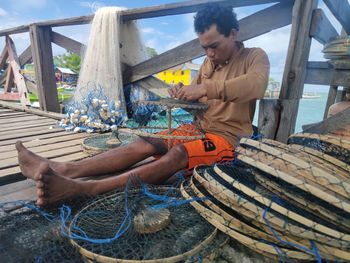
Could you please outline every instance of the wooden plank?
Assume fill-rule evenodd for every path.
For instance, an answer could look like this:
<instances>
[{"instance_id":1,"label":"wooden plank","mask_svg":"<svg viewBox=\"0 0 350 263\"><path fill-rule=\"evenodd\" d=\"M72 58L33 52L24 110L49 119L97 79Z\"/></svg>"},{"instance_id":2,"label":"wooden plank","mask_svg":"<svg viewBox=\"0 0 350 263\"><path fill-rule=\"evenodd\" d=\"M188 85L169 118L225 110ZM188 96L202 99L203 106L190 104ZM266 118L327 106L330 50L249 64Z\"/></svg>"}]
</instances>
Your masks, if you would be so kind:
<instances>
[{"instance_id":1,"label":"wooden plank","mask_svg":"<svg viewBox=\"0 0 350 263\"><path fill-rule=\"evenodd\" d=\"M24 129L18 128L17 129L15 134L11 134L14 135L15 135L19 137L24 136L28 133L35 132L33 131L38 131L39 133L45 130L46 130L50 129L50 125L46 125L46 127L38 126L40 127L33 127ZM2 136L6 136L10 134L12 132L6 131L0 131L0 141L2 138ZM52 128L55 129L63 129L61 128Z\"/></svg>"},{"instance_id":2,"label":"wooden plank","mask_svg":"<svg viewBox=\"0 0 350 263\"><path fill-rule=\"evenodd\" d=\"M32 49L33 60L35 67L35 75L39 98L40 108L45 111L60 112L54 69L52 49L51 42L51 27L40 27L36 25L32 25L30 28L31 50Z\"/></svg>"},{"instance_id":3,"label":"wooden plank","mask_svg":"<svg viewBox=\"0 0 350 263\"><path fill-rule=\"evenodd\" d=\"M229 5L233 7L239 7L243 6L263 4L268 3L278 2L278 0L200 0L196 1L187 1L171 4L161 5L150 7L141 8L133 9L129 9L121 12L122 19L125 21L162 16L182 14L195 12L201 8L207 3L212 2L217 2ZM94 16L95 15L88 15L86 16L82 16L62 19L50 20L35 23L36 25L41 26L47 26L54 27L61 26L78 25L87 24L91 22ZM16 27L0 30L0 37L7 35L28 32L30 25L22 25ZM279 0L282 1L289 1L287 0Z\"/></svg>"},{"instance_id":4,"label":"wooden plank","mask_svg":"<svg viewBox=\"0 0 350 263\"><path fill-rule=\"evenodd\" d=\"M338 33L336 30L330 22L325 14L322 9L316 9L313 14L311 26L310 31L310 36L314 38L322 44L324 45L325 44L336 37L340 35Z\"/></svg>"},{"instance_id":5,"label":"wooden plank","mask_svg":"<svg viewBox=\"0 0 350 263\"><path fill-rule=\"evenodd\" d=\"M328 112L331 105L334 104L338 88L338 86L335 86L331 85L329 89L326 105L324 113L323 119L326 119L328 116Z\"/></svg>"},{"instance_id":6,"label":"wooden plank","mask_svg":"<svg viewBox=\"0 0 350 263\"><path fill-rule=\"evenodd\" d=\"M306 74L306 67L309 55L311 43L311 38L309 35L311 24L312 12L317 6L318 0L312 0L306 1L300 0L296 0L293 9L293 19L290 39L286 61L279 98L283 100L298 100L294 103L287 103L290 107L290 111L282 111L279 125L277 129L276 139L282 142L286 142L290 134L294 132L298 110L299 100L302 96ZM282 102L282 106L286 103Z\"/></svg>"},{"instance_id":7,"label":"wooden plank","mask_svg":"<svg viewBox=\"0 0 350 263\"><path fill-rule=\"evenodd\" d=\"M6 197L15 193L16 193L20 192L29 188L33 188L33 186L35 190L35 183L33 180L27 179L29 180L24 180L20 182L5 186L0 186L0 198L1 202L8 200ZM16 199L11 199L15 201L19 200L23 200L27 198L18 198Z\"/></svg>"},{"instance_id":8,"label":"wooden plank","mask_svg":"<svg viewBox=\"0 0 350 263\"><path fill-rule=\"evenodd\" d=\"M31 124L24 125L22 124L11 127L2 127L2 124L1 127L1 131L4 132L4 131L8 132L12 131L14 132L19 130L23 130L29 128L36 127L40 127L45 128L42 126L51 127L49 126L54 126L57 124L53 121L41 121L43 122L39 122Z\"/></svg>"},{"instance_id":9,"label":"wooden plank","mask_svg":"<svg viewBox=\"0 0 350 263\"><path fill-rule=\"evenodd\" d=\"M27 137L33 136L34 135L38 135L50 133L55 133L62 130L63 129L59 129L55 128L53 129L49 129L34 131L29 132L18 135L16 134L11 134L3 135L0 137L0 141L4 141L9 142L7 141L13 139L18 140L22 140L22 138Z\"/></svg>"},{"instance_id":10,"label":"wooden plank","mask_svg":"<svg viewBox=\"0 0 350 263\"><path fill-rule=\"evenodd\" d=\"M79 152L82 150L80 144L76 145L68 146L67 147L61 148L53 148L52 150L40 152L40 156L46 158L53 158L62 156L68 154ZM3 169L15 166L19 165L18 164L18 159L17 154L15 157L5 158L7 159L2 159L0 165L0 169ZM43 146L46 147L47 149L47 146Z\"/></svg>"},{"instance_id":11,"label":"wooden plank","mask_svg":"<svg viewBox=\"0 0 350 263\"><path fill-rule=\"evenodd\" d=\"M0 106L1 106L8 108L13 109L20 111L24 111L30 113L32 113L39 116L43 116L59 120L65 118L65 115L60 113L45 111L39 110L39 109L23 107L23 106L16 104L12 102L8 102L0 101Z\"/></svg>"},{"instance_id":12,"label":"wooden plank","mask_svg":"<svg viewBox=\"0 0 350 263\"><path fill-rule=\"evenodd\" d=\"M279 100L275 99L262 99L259 104L259 108L258 127L259 133L263 135L264 138L268 138L272 139L275 138L276 134L275 133L277 129L279 121L280 115L280 109Z\"/></svg>"},{"instance_id":13,"label":"wooden plank","mask_svg":"<svg viewBox=\"0 0 350 263\"><path fill-rule=\"evenodd\" d=\"M56 32L52 31L51 36L51 41L57 45L63 48L80 56L82 55L82 50L86 49L85 45L77 41L60 34Z\"/></svg>"},{"instance_id":14,"label":"wooden plank","mask_svg":"<svg viewBox=\"0 0 350 263\"><path fill-rule=\"evenodd\" d=\"M21 117L27 116L27 114L23 112L9 112L5 113L0 113L0 119L6 118Z\"/></svg>"},{"instance_id":15,"label":"wooden plank","mask_svg":"<svg viewBox=\"0 0 350 263\"><path fill-rule=\"evenodd\" d=\"M15 166L17 167L13 167L0 170L0 185L2 185L26 179L21 173L20 170L19 166ZM54 161L62 162L75 161L83 159L89 156L82 152L77 152L75 153L69 154L51 159Z\"/></svg>"},{"instance_id":16,"label":"wooden plank","mask_svg":"<svg viewBox=\"0 0 350 263\"><path fill-rule=\"evenodd\" d=\"M38 90L36 85L35 83L24 76L25 83L29 92L33 93L37 95L38 94Z\"/></svg>"},{"instance_id":17,"label":"wooden plank","mask_svg":"<svg viewBox=\"0 0 350 263\"><path fill-rule=\"evenodd\" d=\"M323 2L325 3L332 13L337 19L340 23L347 34L350 35L350 5L348 0L324 0Z\"/></svg>"},{"instance_id":18,"label":"wooden plank","mask_svg":"<svg viewBox=\"0 0 350 263\"><path fill-rule=\"evenodd\" d=\"M30 63L32 59L32 53L31 46L28 46L22 53L19 57L19 62L21 67L28 63Z\"/></svg>"},{"instance_id":19,"label":"wooden plank","mask_svg":"<svg viewBox=\"0 0 350 263\"><path fill-rule=\"evenodd\" d=\"M37 147L48 145L55 143L62 142L79 139L84 139L89 136L88 134L84 133L68 133L64 132L55 137L30 140L23 142L24 146L25 146L30 149ZM14 142L13 144L8 145L0 146L0 153L2 153L12 151L16 151Z\"/></svg>"},{"instance_id":20,"label":"wooden plank","mask_svg":"<svg viewBox=\"0 0 350 263\"><path fill-rule=\"evenodd\" d=\"M13 70L11 66L8 66L6 74L6 79L4 87L4 94L6 93L10 93L12 88L13 86L14 88L14 81L13 76L14 78Z\"/></svg>"},{"instance_id":21,"label":"wooden plank","mask_svg":"<svg viewBox=\"0 0 350 263\"><path fill-rule=\"evenodd\" d=\"M24 142L32 140L40 140L46 138L51 138L66 135L70 134L68 133L63 130L62 131L54 133L42 134L30 136L22 138L19 139L23 142ZM0 146L9 145L14 145L16 141L20 140L16 138L14 139L4 141L0 141Z\"/></svg>"},{"instance_id":22,"label":"wooden plank","mask_svg":"<svg viewBox=\"0 0 350 263\"><path fill-rule=\"evenodd\" d=\"M53 124L57 124L57 121L52 119L44 119L40 120L31 120L7 124L6 122L4 125L4 123L0 125L1 131L14 128L15 129L22 127L35 127L35 125L50 124L55 125Z\"/></svg>"},{"instance_id":23,"label":"wooden plank","mask_svg":"<svg viewBox=\"0 0 350 263\"><path fill-rule=\"evenodd\" d=\"M28 116L15 118L7 120L0 120L0 126L1 124L12 123L19 122L29 120L38 120L47 119L47 118L39 116L31 115Z\"/></svg>"},{"instance_id":24,"label":"wooden plank","mask_svg":"<svg viewBox=\"0 0 350 263\"><path fill-rule=\"evenodd\" d=\"M346 86L350 85L350 76L348 70L334 70L332 65L327 62L316 61L312 61L307 63L307 73L305 83L312 84L323 85Z\"/></svg>"},{"instance_id":25,"label":"wooden plank","mask_svg":"<svg viewBox=\"0 0 350 263\"><path fill-rule=\"evenodd\" d=\"M132 67L127 69L123 73L123 83L126 84L132 82L137 81L164 70L204 55L206 53L199 44L198 38L193 40L188 42ZM240 31L238 37L241 42L255 37L273 30L287 25L291 23L291 18L292 2L287 1L282 4L277 4L244 18L239 21L240 25Z\"/></svg>"},{"instance_id":26,"label":"wooden plank","mask_svg":"<svg viewBox=\"0 0 350 263\"><path fill-rule=\"evenodd\" d=\"M6 81L6 78L8 73L9 67L7 67L4 71L0 77L0 85L4 85Z\"/></svg>"}]
</instances>

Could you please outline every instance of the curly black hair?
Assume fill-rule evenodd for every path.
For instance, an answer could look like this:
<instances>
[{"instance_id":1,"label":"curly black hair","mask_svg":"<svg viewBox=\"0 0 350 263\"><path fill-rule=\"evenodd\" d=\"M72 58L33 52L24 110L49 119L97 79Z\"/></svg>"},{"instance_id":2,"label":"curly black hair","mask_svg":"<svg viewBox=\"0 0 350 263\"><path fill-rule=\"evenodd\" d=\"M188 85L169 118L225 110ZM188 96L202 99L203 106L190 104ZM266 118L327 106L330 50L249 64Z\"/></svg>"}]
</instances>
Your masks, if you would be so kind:
<instances>
[{"instance_id":1,"label":"curly black hair","mask_svg":"<svg viewBox=\"0 0 350 263\"><path fill-rule=\"evenodd\" d=\"M236 14L230 6L225 6L215 3L206 4L201 10L200 9L194 17L194 27L197 34L199 33L201 34L210 28L213 24L217 24L217 30L226 37L228 37L232 29L239 30L239 24L236 17Z\"/></svg>"}]
</instances>

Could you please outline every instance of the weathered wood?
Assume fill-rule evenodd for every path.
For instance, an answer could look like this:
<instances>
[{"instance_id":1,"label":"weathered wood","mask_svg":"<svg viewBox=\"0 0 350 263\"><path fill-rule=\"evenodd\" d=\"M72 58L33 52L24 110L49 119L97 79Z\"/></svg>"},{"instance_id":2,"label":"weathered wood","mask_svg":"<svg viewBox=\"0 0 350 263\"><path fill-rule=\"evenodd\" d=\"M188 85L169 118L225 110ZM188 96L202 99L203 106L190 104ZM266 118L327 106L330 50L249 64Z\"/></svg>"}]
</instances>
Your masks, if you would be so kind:
<instances>
[{"instance_id":1,"label":"weathered wood","mask_svg":"<svg viewBox=\"0 0 350 263\"><path fill-rule=\"evenodd\" d=\"M36 84L32 81L28 79L24 76L24 78L28 91L37 95L38 94L38 90Z\"/></svg>"},{"instance_id":2,"label":"weathered wood","mask_svg":"<svg viewBox=\"0 0 350 263\"><path fill-rule=\"evenodd\" d=\"M14 79L13 70L11 66L8 66L6 74L6 79L4 87L4 93L10 93L11 91L11 89L14 85Z\"/></svg>"},{"instance_id":3,"label":"weathered wood","mask_svg":"<svg viewBox=\"0 0 350 263\"><path fill-rule=\"evenodd\" d=\"M5 66L8 56L8 48L6 44L5 44L4 48L0 56L0 69L3 69L4 65Z\"/></svg>"},{"instance_id":4,"label":"weathered wood","mask_svg":"<svg viewBox=\"0 0 350 263\"><path fill-rule=\"evenodd\" d=\"M342 90L338 90L336 94L335 104L336 103L337 103L345 100L346 92L344 89Z\"/></svg>"},{"instance_id":5,"label":"weathered wood","mask_svg":"<svg viewBox=\"0 0 350 263\"><path fill-rule=\"evenodd\" d=\"M31 47L32 49L33 60L35 67L35 71L36 83L38 90L40 108L45 111L60 112L54 69L52 49L51 42L51 27L39 27L33 24L30 28Z\"/></svg>"},{"instance_id":6,"label":"weathered wood","mask_svg":"<svg viewBox=\"0 0 350 263\"><path fill-rule=\"evenodd\" d=\"M276 132L279 121L280 110L279 101L276 99L262 99L259 104L259 108L258 127L259 133L263 135L264 138L274 139L276 135L275 132Z\"/></svg>"},{"instance_id":7,"label":"weathered wood","mask_svg":"<svg viewBox=\"0 0 350 263\"><path fill-rule=\"evenodd\" d=\"M30 105L29 95L28 92L24 79L23 75L20 72L20 63L17 54L15 46L11 38L10 37L6 37L6 41L8 46L9 59L10 65L12 69L14 77L14 81L16 85L18 94L19 94L21 101L22 106Z\"/></svg>"},{"instance_id":8,"label":"weathered wood","mask_svg":"<svg viewBox=\"0 0 350 263\"><path fill-rule=\"evenodd\" d=\"M19 57L19 62L20 66L24 66L26 64L31 62L32 58L32 53L31 46L30 46L26 48Z\"/></svg>"},{"instance_id":9,"label":"weathered wood","mask_svg":"<svg viewBox=\"0 0 350 263\"><path fill-rule=\"evenodd\" d=\"M168 90L170 86L167 83L160 80L159 79L152 76L146 78L136 82L135 84L141 87L162 98L168 97L169 95Z\"/></svg>"},{"instance_id":10,"label":"weathered wood","mask_svg":"<svg viewBox=\"0 0 350 263\"><path fill-rule=\"evenodd\" d=\"M199 0L197 1L187 1L178 3L161 5L150 7L141 8L133 9L129 9L121 12L122 19L125 21L148 18L163 16L182 14L195 12L207 3L212 2L216 2L225 4L229 5L233 7L239 7L243 6L254 5L277 2L278 0ZM41 22L34 23L38 26L48 26L53 27L62 26L77 25L86 24L90 23L94 16L95 15L89 15L83 16L63 19L50 20ZM28 32L30 25L21 25L21 26L10 28L11 29L0 30L0 37L6 35L19 33ZM279 0L281 1L290 1L288 0Z\"/></svg>"},{"instance_id":11,"label":"weathered wood","mask_svg":"<svg viewBox=\"0 0 350 263\"><path fill-rule=\"evenodd\" d=\"M284 109L281 113L280 122L277 131L276 139L283 142L287 141L289 135L294 132L299 103L299 100L302 96L306 74L306 67L309 55L311 43L311 38L309 35L311 24L312 12L317 6L318 0L312 0L306 1L300 0L296 0L293 9L293 17L290 41L288 49L288 53L285 66L281 88L280 99L285 100L298 100L293 103L287 103L290 107L288 111L286 111L286 103L282 102Z\"/></svg>"},{"instance_id":12,"label":"weathered wood","mask_svg":"<svg viewBox=\"0 0 350 263\"><path fill-rule=\"evenodd\" d=\"M338 86L333 86L331 85L329 89L328 96L327 100L324 114L323 119L326 119L328 116L328 112L331 105L334 104L338 88Z\"/></svg>"},{"instance_id":13,"label":"weathered wood","mask_svg":"<svg viewBox=\"0 0 350 263\"><path fill-rule=\"evenodd\" d=\"M337 19L340 23L348 35L350 34L350 5L348 0L324 0L324 2L328 7L332 13Z\"/></svg>"},{"instance_id":14,"label":"weathered wood","mask_svg":"<svg viewBox=\"0 0 350 263\"><path fill-rule=\"evenodd\" d=\"M123 83L126 84L139 80L172 67L186 62L204 55L205 52L199 43L199 39L195 39L141 63L129 68L123 72ZM238 37L241 42L255 37L273 30L291 24L291 18L292 2L286 0L286 2L272 6L240 20L240 31Z\"/></svg>"},{"instance_id":15,"label":"weathered wood","mask_svg":"<svg viewBox=\"0 0 350 263\"><path fill-rule=\"evenodd\" d=\"M342 128L346 125L350 125L350 108L347 109L332 116L308 128L303 131L305 133L313 133L324 134L329 133Z\"/></svg>"},{"instance_id":16,"label":"weathered wood","mask_svg":"<svg viewBox=\"0 0 350 263\"><path fill-rule=\"evenodd\" d=\"M0 86L5 84L7 75L8 73L9 67L7 67L4 71L0 77Z\"/></svg>"},{"instance_id":17,"label":"weathered wood","mask_svg":"<svg viewBox=\"0 0 350 263\"><path fill-rule=\"evenodd\" d=\"M349 86L350 84L350 77L349 70L334 70L331 66L331 65L326 62L308 62L307 67L305 81L305 83L310 84L321 85L344 86Z\"/></svg>"},{"instance_id":18,"label":"weathered wood","mask_svg":"<svg viewBox=\"0 0 350 263\"><path fill-rule=\"evenodd\" d=\"M0 101L0 106L20 111L24 111L30 113L32 113L36 115L43 116L59 120L63 119L65 116L66 115L54 112L44 111L32 108L23 107L17 104L9 102Z\"/></svg>"},{"instance_id":19,"label":"weathered wood","mask_svg":"<svg viewBox=\"0 0 350 263\"><path fill-rule=\"evenodd\" d=\"M322 44L324 44L328 42L339 35L335 28L333 26L330 22L325 14L322 9L316 9L313 14L311 27L310 30L310 36L314 38Z\"/></svg>"},{"instance_id":20,"label":"weathered wood","mask_svg":"<svg viewBox=\"0 0 350 263\"><path fill-rule=\"evenodd\" d=\"M51 34L51 41L61 47L80 56L82 55L82 51L85 47L85 45L77 41L60 34L56 32L52 31Z\"/></svg>"}]
</instances>

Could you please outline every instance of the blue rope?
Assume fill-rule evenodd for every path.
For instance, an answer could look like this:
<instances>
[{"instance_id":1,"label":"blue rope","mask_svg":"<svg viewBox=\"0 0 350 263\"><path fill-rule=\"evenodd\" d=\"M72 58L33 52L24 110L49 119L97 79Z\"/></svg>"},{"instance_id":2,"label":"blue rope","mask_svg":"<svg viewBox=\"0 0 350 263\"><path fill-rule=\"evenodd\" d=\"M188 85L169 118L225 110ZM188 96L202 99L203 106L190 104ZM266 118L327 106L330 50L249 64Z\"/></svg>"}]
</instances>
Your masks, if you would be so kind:
<instances>
[{"instance_id":1,"label":"blue rope","mask_svg":"<svg viewBox=\"0 0 350 263\"><path fill-rule=\"evenodd\" d=\"M303 246L284 240L280 238L272 227L268 220L267 221L266 215L272 204L272 202L274 202L278 204L283 204L283 201L276 196L273 196L269 205L264 211L263 214L263 218L266 224L272 233L275 238L281 243L288 246L293 247L294 247L307 253L309 253L315 255L318 263L322 263L322 260L316 245L313 240L310 240L311 248L312 249L306 248L308 247Z\"/></svg>"}]
</instances>

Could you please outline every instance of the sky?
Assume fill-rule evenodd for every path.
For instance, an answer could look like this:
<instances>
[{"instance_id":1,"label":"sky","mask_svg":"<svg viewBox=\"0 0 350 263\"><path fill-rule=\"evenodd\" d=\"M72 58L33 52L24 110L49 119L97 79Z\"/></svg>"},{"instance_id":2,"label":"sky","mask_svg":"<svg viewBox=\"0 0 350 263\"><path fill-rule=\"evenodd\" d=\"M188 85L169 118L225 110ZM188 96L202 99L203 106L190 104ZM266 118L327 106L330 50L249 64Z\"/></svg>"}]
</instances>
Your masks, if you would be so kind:
<instances>
[{"instance_id":1,"label":"sky","mask_svg":"<svg viewBox=\"0 0 350 263\"><path fill-rule=\"evenodd\" d=\"M73 17L93 14L99 7L110 6L116 6L128 8L137 8L179 2L178 0L112 0L90 1L68 0L0 0L0 30L40 21ZM143 39L146 45L155 49L159 54L164 52L181 44L196 38L196 35L193 28L193 14L178 15L138 20L138 24L142 33ZM270 76L276 80L281 82L287 51L291 26L287 26L245 42L245 47L261 47L266 51L269 57L271 66L271 71ZM55 27L53 30L83 43L87 44L89 32L89 25L81 25L77 26ZM18 55L30 44L28 33L10 35L15 43ZM239 19L270 6L270 4L236 8L235 11ZM309 61L324 61L323 55L321 51L323 46L313 39L310 54ZM319 0L319 8L322 8L332 23L339 33L341 29L340 25L333 16L323 2ZM318 86L308 85L305 90L320 91L328 92L328 88L324 86ZM53 54L57 55L65 53L65 50L53 44ZM2 51L5 41L5 37L0 37L0 52ZM194 61L200 63L202 59L198 59Z\"/></svg>"}]
</instances>

